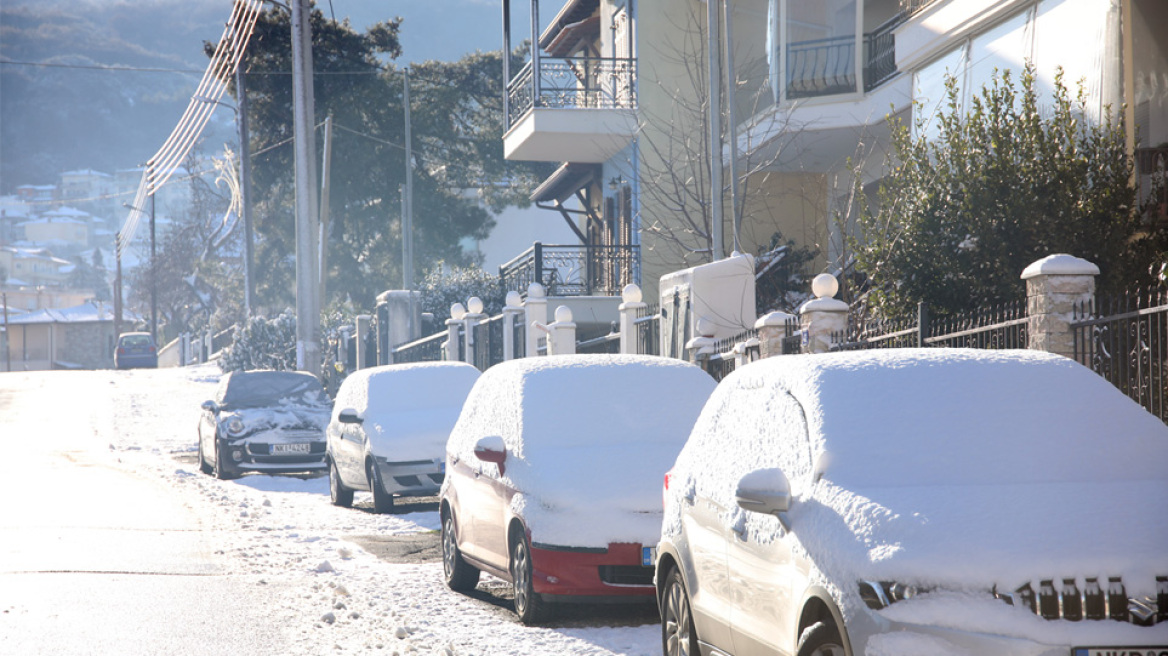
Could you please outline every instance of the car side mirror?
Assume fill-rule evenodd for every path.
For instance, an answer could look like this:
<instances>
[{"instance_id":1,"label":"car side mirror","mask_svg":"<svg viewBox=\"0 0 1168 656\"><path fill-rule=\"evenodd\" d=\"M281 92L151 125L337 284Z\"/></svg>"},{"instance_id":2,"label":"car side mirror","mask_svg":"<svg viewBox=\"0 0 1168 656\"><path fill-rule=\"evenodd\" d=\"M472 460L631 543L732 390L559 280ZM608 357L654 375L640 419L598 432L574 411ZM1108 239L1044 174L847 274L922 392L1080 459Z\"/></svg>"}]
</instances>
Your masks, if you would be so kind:
<instances>
[{"instance_id":1,"label":"car side mirror","mask_svg":"<svg viewBox=\"0 0 1168 656\"><path fill-rule=\"evenodd\" d=\"M779 468L767 468L753 471L740 478L735 494L737 505L747 511L764 514L775 515L786 529L786 519L781 515L789 510L791 502L790 486L784 473Z\"/></svg>"},{"instance_id":2,"label":"car side mirror","mask_svg":"<svg viewBox=\"0 0 1168 656\"><path fill-rule=\"evenodd\" d=\"M206 411L216 414L218 413L219 409L216 403L212 400L208 400L201 403L201 408Z\"/></svg>"},{"instance_id":3,"label":"car side mirror","mask_svg":"<svg viewBox=\"0 0 1168 656\"><path fill-rule=\"evenodd\" d=\"M487 436L479 439L475 444L474 449L474 455L480 460L484 462L494 463L498 466L500 475L504 474L504 465L507 455L506 446L501 436Z\"/></svg>"},{"instance_id":4,"label":"car side mirror","mask_svg":"<svg viewBox=\"0 0 1168 656\"><path fill-rule=\"evenodd\" d=\"M363 418L359 412L352 408L345 408L338 413L338 421L343 424L363 424Z\"/></svg>"}]
</instances>

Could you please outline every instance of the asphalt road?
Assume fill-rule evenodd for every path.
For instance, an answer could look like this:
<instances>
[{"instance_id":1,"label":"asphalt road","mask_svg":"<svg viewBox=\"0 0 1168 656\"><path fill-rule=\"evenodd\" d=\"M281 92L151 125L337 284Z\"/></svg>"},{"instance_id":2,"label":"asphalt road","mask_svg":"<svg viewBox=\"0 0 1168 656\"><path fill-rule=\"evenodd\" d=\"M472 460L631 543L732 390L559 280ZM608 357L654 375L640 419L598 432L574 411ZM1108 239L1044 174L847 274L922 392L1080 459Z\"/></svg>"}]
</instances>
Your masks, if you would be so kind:
<instances>
[{"instance_id":1,"label":"asphalt road","mask_svg":"<svg viewBox=\"0 0 1168 656\"><path fill-rule=\"evenodd\" d=\"M0 461L0 654L277 654L287 652L288 638L265 617L264 589L227 576L225 557L216 553L214 537L208 527L212 507L200 507L198 498L182 497L161 479L147 477L120 463L99 428L111 403L118 403L109 372L42 372L0 375L0 433L5 455Z\"/></svg>"}]
</instances>

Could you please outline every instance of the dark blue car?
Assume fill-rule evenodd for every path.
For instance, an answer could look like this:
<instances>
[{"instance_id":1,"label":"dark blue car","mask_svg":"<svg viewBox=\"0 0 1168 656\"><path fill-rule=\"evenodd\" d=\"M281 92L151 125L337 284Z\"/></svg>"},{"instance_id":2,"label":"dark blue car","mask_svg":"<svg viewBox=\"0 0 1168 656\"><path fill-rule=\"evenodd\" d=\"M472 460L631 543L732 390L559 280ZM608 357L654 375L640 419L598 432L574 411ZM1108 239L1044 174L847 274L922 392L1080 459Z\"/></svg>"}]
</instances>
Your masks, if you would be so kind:
<instances>
[{"instance_id":1,"label":"dark blue car","mask_svg":"<svg viewBox=\"0 0 1168 656\"><path fill-rule=\"evenodd\" d=\"M133 332L120 335L114 355L115 369L143 368L157 368L158 360L157 347L151 335L145 332Z\"/></svg>"}]
</instances>

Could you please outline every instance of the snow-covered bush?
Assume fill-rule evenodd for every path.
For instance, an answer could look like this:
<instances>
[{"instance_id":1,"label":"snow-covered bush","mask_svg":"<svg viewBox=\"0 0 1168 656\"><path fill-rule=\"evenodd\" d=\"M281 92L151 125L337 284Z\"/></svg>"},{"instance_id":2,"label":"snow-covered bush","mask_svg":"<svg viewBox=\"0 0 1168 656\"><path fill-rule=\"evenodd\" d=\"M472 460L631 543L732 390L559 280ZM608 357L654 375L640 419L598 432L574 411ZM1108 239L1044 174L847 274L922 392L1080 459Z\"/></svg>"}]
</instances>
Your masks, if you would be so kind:
<instances>
[{"instance_id":1,"label":"snow-covered bush","mask_svg":"<svg viewBox=\"0 0 1168 656\"><path fill-rule=\"evenodd\" d=\"M274 370L296 370L296 316L290 309L271 319L260 316L252 317L244 324L235 326L232 344L225 349L219 360L219 367L225 372L241 370L269 369Z\"/></svg>"},{"instance_id":2,"label":"snow-covered bush","mask_svg":"<svg viewBox=\"0 0 1168 656\"><path fill-rule=\"evenodd\" d=\"M460 303L465 305L469 297L476 296L484 302L484 311L489 317L501 313L504 303L505 293L501 280L498 276L476 268L455 268L445 273L439 268L430 271L418 287L421 293L422 311L432 313L439 327L449 316L451 304Z\"/></svg>"}]
</instances>

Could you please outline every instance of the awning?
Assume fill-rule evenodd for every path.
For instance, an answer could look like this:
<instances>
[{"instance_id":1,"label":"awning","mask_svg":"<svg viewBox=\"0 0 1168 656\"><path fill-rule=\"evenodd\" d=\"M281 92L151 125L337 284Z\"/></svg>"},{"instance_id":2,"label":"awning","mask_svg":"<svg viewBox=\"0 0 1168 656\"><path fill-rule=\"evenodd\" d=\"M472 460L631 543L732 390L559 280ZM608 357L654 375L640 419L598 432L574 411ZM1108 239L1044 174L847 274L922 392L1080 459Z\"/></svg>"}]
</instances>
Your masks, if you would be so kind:
<instances>
[{"instance_id":1,"label":"awning","mask_svg":"<svg viewBox=\"0 0 1168 656\"><path fill-rule=\"evenodd\" d=\"M562 202L590 184L601 176L601 164L567 162L562 165L534 190L530 198L535 203Z\"/></svg>"}]
</instances>

